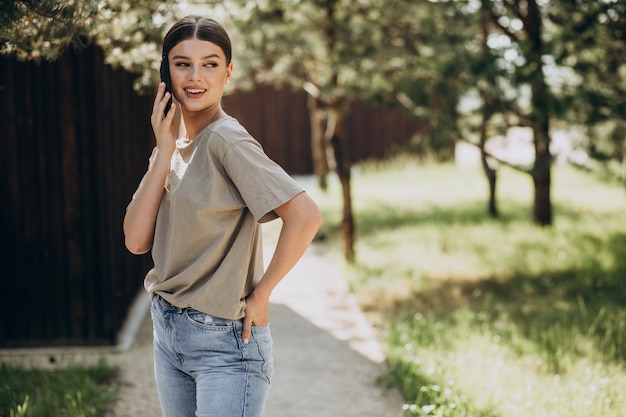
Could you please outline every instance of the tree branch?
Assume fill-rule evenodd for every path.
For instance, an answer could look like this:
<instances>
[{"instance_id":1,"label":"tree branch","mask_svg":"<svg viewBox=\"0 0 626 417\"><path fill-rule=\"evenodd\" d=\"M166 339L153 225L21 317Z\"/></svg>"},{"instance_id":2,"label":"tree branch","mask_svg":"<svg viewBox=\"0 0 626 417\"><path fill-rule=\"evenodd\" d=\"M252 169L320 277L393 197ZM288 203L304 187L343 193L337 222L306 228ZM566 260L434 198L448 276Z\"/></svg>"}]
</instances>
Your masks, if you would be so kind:
<instances>
[{"instance_id":1,"label":"tree branch","mask_svg":"<svg viewBox=\"0 0 626 417\"><path fill-rule=\"evenodd\" d=\"M501 31L513 41L518 42L520 41L519 37L513 32L511 31L498 20L503 16L498 14L491 8L489 8L488 11L491 18L492 23Z\"/></svg>"},{"instance_id":2,"label":"tree branch","mask_svg":"<svg viewBox=\"0 0 626 417\"><path fill-rule=\"evenodd\" d=\"M511 168L519 172L527 174L531 174L531 168L527 168L519 165L514 164L500 158L499 158L492 154L488 152L478 144L471 141L467 139L459 139L460 141L474 146L478 148L482 152L483 152L485 156L491 158L500 164Z\"/></svg>"}]
</instances>

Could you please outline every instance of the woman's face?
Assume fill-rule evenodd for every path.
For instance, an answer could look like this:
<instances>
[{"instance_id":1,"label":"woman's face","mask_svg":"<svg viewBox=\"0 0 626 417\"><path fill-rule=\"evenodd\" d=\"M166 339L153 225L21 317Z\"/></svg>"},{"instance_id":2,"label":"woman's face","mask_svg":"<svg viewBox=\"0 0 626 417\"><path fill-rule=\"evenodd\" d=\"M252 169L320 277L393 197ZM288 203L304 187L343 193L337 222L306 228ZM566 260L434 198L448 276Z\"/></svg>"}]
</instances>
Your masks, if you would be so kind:
<instances>
[{"instance_id":1,"label":"woman's face","mask_svg":"<svg viewBox=\"0 0 626 417\"><path fill-rule=\"evenodd\" d=\"M220 104L224 88L231 74L232 68L232 63L227 64L224 53L221 48L212 42L196 39L189 39L179 42L169 53L169 61L172 91L183 111L196 112L213 109Z\"/></svg>"}]
</instances>

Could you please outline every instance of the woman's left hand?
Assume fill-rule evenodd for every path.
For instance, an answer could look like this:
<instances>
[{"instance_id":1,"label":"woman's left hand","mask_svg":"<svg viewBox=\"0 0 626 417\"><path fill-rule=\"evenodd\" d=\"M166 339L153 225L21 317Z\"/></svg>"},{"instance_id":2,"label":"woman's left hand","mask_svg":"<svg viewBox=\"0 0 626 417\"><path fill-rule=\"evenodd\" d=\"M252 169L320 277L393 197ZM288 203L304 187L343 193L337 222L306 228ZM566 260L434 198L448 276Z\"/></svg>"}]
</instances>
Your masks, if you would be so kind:
<instances>
[{"instance_id":1,"label":"woman's left hand","mask_svg":"<svg viewBox=\"0 0 626 417\"><path fill-rule=\"evenodd\" d=\"M252 325L259 326L267 326L269 323L269 317L270 313L269 308L269 298L258 295L254 290L246 300L245 314L243 324L243 332L242 336L244 344L248 344L251 334Z\"/></svg>"}]
</instances>

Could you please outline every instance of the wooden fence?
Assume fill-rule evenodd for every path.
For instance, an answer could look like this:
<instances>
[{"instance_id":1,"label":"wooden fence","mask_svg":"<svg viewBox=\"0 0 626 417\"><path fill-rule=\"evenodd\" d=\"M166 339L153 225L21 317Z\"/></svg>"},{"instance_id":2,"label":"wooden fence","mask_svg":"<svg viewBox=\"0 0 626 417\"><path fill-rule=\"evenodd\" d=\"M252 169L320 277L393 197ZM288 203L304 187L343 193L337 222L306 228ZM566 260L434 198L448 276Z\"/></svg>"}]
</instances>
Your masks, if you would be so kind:
<instances>
[{"instance_id":1,"label":"wooden fence","mask_svg":"<svg viewBox=\"0 0 626 417\"><path fill-rule=\"evenodd\" d=\"M0 136L2 140L0 175L0 218L5 244L0 254L3 296L0 305L0 347L71 345L112 345L133 299L141 289L144 276L151 264L149 255L135 256L125 251L121 226L125 209L147 165L147 159L154 142L149 121L152 104L152 96L139 96L132 91L133 78L129 73L106 66L100 49L90 47L78 53L68 51L56 62L36 64L0 58ZM239 119L263 145L267 153L292 174L311 173L309 127L305 94L264 87L252 92L231 94L225 100L226 110ZM372 109L358 103L353 106L346 128L350 156L353 161L386 154L396 139L402 142L421 127L418 123L386 109Z\"/></svg>"},{"instance_id":2,"label":"wooden fence","mask_svg":"<svg viewBox=\"0 0 626 417\"><path fill-rule=\"evenodd\" d=\"M0 306L0 346L113 344L133 297L137 294L149 265L149 256L136 257L125 251L121 226L125 208L146 167L147 157L152 138L149 121L151 99L132 93L132 76L103 64L103 54L96 48L89 48L79 53L66 53L57 62L36 64L3 59L0 63L2 159L1 183L2 201L0 217L8 248L2 251L2 285L5 295Z\"/></svg>"}]
</instances>

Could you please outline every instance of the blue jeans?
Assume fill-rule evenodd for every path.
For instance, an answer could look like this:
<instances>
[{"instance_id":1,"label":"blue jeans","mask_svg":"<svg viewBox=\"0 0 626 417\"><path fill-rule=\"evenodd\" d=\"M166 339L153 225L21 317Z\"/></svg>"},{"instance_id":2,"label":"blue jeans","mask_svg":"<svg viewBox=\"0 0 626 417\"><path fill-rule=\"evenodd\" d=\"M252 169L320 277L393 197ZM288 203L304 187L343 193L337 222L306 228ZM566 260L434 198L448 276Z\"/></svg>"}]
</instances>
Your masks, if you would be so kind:
<instances>
[{"instance_id":1,"label":"blue jeans","mask_svg":"<svg viewBox=\"0 0 626 417\"><path fill-rule=\"evenodd\" d=\"M230 320L219 318L188 308L179 308L171 305L159 296L155 296L152 301L151 311L154 329L154 359L157 388L164 417L262 417L273 370L272 341L269 326L253 326L249 343L244 346L242 338L243 320Z\"/></svg>"}]
</instances>

